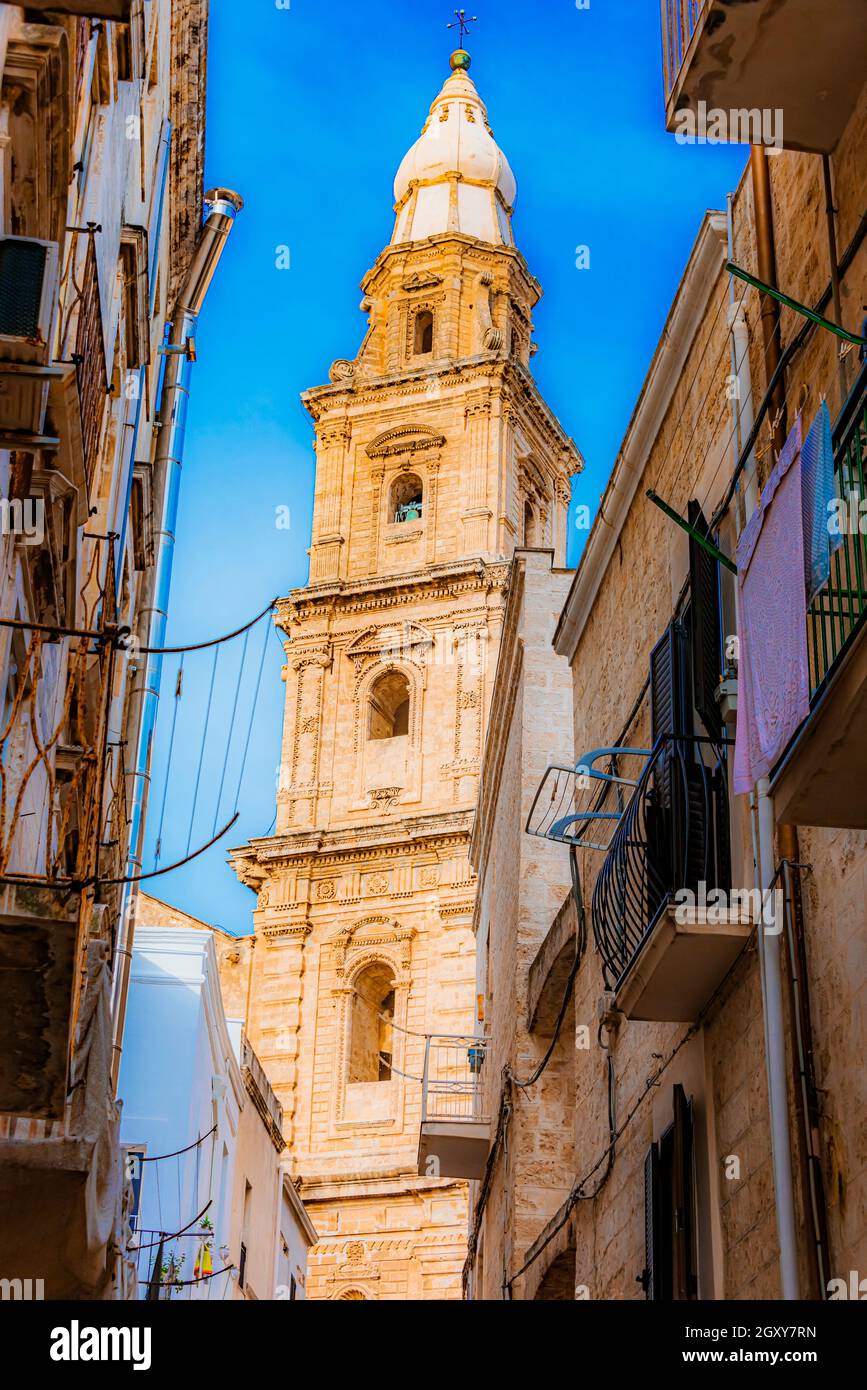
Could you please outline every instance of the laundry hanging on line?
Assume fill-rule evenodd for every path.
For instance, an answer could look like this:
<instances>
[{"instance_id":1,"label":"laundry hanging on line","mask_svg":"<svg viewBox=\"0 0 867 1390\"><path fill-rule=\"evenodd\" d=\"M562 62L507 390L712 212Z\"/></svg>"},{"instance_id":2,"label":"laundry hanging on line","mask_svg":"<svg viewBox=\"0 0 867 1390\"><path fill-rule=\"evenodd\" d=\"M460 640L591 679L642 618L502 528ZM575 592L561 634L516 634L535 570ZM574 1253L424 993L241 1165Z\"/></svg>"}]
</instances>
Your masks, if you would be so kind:
<instances>
[{"instance_id":1,"label":"laundry hanging on line","mask_svg":"<svg viewBox=\"0 0 867 1390\"><path fill-rule=\"evenodd\" d=\"M741 534L737 549L740 614L739 692L734 765L734 791L739 794L750 792L761 777L766 777L809 712L809 666L807 649L804 512L802 477L802 422L799 416L789 435L755 511Z\"/></svg>"}]
</instances>

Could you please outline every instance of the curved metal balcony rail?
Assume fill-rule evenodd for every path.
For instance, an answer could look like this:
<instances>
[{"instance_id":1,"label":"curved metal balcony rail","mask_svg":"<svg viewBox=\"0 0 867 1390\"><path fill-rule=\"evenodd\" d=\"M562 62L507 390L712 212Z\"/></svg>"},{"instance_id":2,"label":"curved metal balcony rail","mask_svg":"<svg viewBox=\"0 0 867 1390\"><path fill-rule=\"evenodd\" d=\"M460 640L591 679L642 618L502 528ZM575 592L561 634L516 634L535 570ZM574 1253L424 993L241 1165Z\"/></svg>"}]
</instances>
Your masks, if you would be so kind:
<instances>
[{"instance_id":1,"label":"curved metal balcony rail","mask_svg":"<svg viewBox=\"0 0 867 1390\"><path fill-rule=\"evenodd\" d=\"M638 786L646 763L652 756L652 750L627 747L606 747L592 750L581 757L574 766L551 763L540 785L529 814L526 830L529 834L567 844L607 852L618 824L631 797Z\"/></svg>"},{"instance_id":2,"label":"curved metal balcony rail","mask_svg":"<svg viewBox=\"0 0 867 1390\"><path fill-rule=\"evenodd\" d=\"M595 883L591 905L594 937L603 960L606 983L611 989L620 983L672 896L684 887L696 892L703 881L708 889L730 889L727 779L722 747L710 739L662 737L657 741L632 796L613 833L606 859Z\"/></svg>"}]
</instances>

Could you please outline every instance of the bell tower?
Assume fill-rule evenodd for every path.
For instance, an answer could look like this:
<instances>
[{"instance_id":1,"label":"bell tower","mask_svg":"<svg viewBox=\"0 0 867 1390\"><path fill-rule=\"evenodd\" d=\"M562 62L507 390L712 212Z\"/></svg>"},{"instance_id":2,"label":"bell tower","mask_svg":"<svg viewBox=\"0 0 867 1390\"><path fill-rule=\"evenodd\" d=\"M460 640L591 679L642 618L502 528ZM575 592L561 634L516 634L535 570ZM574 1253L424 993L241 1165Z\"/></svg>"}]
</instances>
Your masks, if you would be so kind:
<instances>
[{"instance_id":1,"label":"bell tower","mask_svg":"<svg viewBox=\"0 0 867 1390\"><path fill-rule=\"evenodd\" d=\"M470 56L459 49L422 132L397 171L394 236L362 283L367 330L356 358L334 362L328 383L302 396L315 427L317 464L309 583L280 602L277 622L285 637L285 710L275 833L233 853L235 872L257 895L249 1016L250 1038L284 1107L288 1160L321 1239L310 1255L310 1297L459 1298L467 1228L467 1183L419 1176L417 1161L424 1035L475 1032L473 916L475 888L467 857L511 556L524 543L550 549L563 566L571 479L582 467L580 455L542 399L531 374L533 310L542 292L513 241L516 183L469 72Z\"/></svg>"}]
</instances>

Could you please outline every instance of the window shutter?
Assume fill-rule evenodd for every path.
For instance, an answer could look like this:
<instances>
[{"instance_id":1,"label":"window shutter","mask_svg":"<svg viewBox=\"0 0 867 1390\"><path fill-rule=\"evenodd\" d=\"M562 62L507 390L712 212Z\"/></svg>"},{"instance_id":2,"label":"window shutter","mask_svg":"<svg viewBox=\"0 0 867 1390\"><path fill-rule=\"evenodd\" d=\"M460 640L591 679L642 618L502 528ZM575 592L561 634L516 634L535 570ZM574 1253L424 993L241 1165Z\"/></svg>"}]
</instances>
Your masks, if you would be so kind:
<instances>
[{"instance_id":1,"label":"window shutter","mask_svg":"<svg viewBox=\"0 0 867 1390\"><path fill-rule=\"evenodd\" d=\"M678 1300L691 1300L697 1296L694 1260L693 1209L693 1136L692 1109L682 1086L678 1084L673 1087L674 1124L672 1163L673 1267L673 1297Z\"/></svg>"},{"instance_id":2,"label":"window shutter","mask_svg":"<svg viewBox=\"0 0 867 1390\"><path fill-rule=\"evenodd\" d=\"M650 881L669 890L680 871L673 861L674 849L682 843L682 837L675 834L675 822L680 823L679 806L683 799L673 742L665 745L654 770L652 801L648 808L648 872ZM686 630L675 620L650 654L651 747L655 747L661 737L682 735L691 731L685 725L685 693Z\"/></svg>"},{"instance_id":3,"label":"window shutter","mask_svg":"<svg viewBox=\"0 0 867 1390\"><path fill-rule=\"evenodd\" d=\"M692 732L687 726L684 680L686 647L686 632L682 625L675 620L650 654L650 672L651 736L654 745L659 737L666 735L678 736Z\"/></svg>"},{"instance_id":4,"label":"window shutter","mask_svg":"<svg viewBox=\"0 0 867 1390\"><path fill-rule=\"evenodd\" d=\"M710 737L719 741L723 734L723 725L715 694L721 679L719 576L718 563L690 536L689 549L692 624L692 675L694 704ZM708 535L708 526L699 503L694 500L688 503L688 519L691 526L704 535Z\"/></svg>"},{"instance_id":5,"label":"window shutter","mask_svg":"<svg viewBox=\"0 0 867 1390\"><path fill-rule=\"evenodd\" d=\"M645 1266L642 1279L646 1300L658 1300L664 1297L660 1284L660 1227L659 1174L660 1170L658 1145L652 1144L647 1152L645 1160Z\"/></svg>"}]
</instances>

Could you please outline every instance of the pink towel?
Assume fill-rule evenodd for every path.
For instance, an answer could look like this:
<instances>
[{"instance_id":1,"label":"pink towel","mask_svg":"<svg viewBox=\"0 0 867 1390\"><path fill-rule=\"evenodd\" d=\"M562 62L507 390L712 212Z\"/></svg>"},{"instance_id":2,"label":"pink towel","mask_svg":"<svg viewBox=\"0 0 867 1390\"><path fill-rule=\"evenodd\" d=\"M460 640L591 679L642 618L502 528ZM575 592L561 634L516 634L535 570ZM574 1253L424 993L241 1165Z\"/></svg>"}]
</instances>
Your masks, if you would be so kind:
<instances>
[{"instance_id":1,"label":"pink towel","mask_svg":"<svg viewBox=\"0 0 867 1390\"><path fill-rule=\"evenodd\" d=\"M760 777L766 777L809 712L809 672L807 644L801 473L802 428L800 415L762 494L759 505L741 535L737 549L740 610L739 689L733 788L738 794L751 791Z\"/></svg>"}]
</instances>

